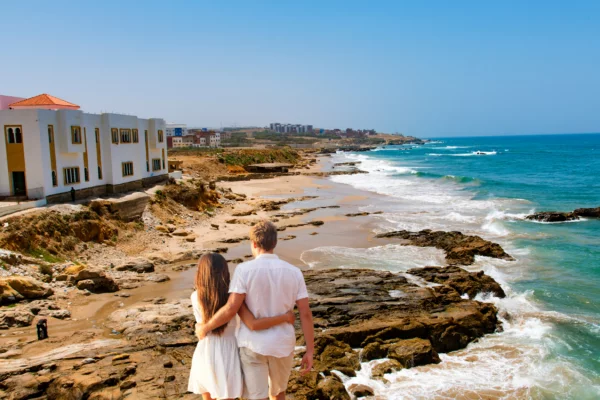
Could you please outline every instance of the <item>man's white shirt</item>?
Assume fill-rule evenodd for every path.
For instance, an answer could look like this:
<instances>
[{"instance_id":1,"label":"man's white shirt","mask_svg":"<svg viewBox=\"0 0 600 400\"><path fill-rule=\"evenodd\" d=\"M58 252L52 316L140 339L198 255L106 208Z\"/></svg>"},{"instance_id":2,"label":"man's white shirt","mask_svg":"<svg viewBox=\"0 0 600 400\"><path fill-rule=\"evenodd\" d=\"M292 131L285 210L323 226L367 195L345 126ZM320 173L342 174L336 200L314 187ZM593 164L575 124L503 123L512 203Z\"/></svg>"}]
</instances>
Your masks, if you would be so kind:
<instances>
[{"instance_id":1,"label":"man's white shirt","mask_svg":"<svg viewBox=\"0 0 600 400\"><path fill-rule=\"evenodd\" d=\"M261 254L256 259L238 265L235 271L230 284L229 293L246 294L245 303L257 319L281 315L293 309L297 300L309 297L303 275L300 269L280 259L275 254ZM296 341L294 327L288 323L281 324L265 330L251 331L242 321L237 334L238 346L248 348L255 352L266 356L287 357L294 351Z\"/></svg>"}]
</instances>

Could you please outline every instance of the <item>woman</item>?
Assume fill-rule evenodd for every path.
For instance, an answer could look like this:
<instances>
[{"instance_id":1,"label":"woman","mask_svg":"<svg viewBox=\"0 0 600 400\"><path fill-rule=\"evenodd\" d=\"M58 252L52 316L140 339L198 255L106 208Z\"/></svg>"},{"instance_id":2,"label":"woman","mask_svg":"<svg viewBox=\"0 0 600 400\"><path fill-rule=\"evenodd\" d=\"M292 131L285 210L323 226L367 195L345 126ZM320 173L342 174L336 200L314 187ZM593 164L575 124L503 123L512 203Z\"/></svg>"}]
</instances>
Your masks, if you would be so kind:
<instances>
[{"instance_id":1,"label":"woman","mask_svg":"<svg viewBox=\"0 0 600 400\"><path fill-rule=\"evenodd\" d=\"M193 356L188 387L188 391L197 394L202 394L204 400L221 399L232 399L243 396L243 381L235 332L238 325L237 316L227 324L215 329L199 342ZM227 262L221 255L214 253L206 253L199 260L195 283L196 290L191 296L193 310L197 323L202 323L209 320L219 309L227 303L230 278ZM282 323L294 323L295 316L292 312L276 317L256 319L244 304L240 310L239 315L248 327L253 330L263 330Z\"/></svg>"}]
</instances>

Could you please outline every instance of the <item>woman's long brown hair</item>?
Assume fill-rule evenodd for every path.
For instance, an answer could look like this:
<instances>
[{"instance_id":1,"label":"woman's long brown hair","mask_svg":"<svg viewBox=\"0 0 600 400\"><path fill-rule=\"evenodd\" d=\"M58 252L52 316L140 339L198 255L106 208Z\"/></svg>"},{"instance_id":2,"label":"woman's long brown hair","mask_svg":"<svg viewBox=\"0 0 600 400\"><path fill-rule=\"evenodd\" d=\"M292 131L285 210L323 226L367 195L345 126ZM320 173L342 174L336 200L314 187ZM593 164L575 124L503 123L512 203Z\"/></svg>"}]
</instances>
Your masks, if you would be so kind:
<instances>
[{"instance_id":1,"label":"woman's long brown hair","mask_svg":"<svg viewBox=\"0 0 600 400\"><path fill-rule=\"evenodd\" d=\"M214 253L206 253L199 259L195 283L195 287L202 310L204 322L208 322L217 312L217 311L227 303L229 295L230 274L226 260L220 254ZM211 331L212 333L220 335L225 331L227 323Z\"/></svg>"}]
</instances>

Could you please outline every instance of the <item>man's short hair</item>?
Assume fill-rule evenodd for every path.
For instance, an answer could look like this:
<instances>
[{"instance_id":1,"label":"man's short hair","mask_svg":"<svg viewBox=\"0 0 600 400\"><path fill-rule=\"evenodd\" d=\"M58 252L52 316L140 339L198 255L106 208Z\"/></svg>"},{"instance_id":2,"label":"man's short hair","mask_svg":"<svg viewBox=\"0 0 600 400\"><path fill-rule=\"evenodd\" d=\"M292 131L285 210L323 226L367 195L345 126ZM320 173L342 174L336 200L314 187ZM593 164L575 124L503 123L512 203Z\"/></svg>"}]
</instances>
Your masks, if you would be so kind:
<instances>
[{"instance_id":1,"label":"man's short hair","mask_svg":"<svg viewBox=\"0 0 600 400\"><path fill-rule=\"evenodd\" d=\"M260 248L265 251L271 251L276 247L277 243L277 229L275 225L271 222L266 220L262 220L255 224L250 230L250 240L254 242Z\"/></svg>"}]
</instances>

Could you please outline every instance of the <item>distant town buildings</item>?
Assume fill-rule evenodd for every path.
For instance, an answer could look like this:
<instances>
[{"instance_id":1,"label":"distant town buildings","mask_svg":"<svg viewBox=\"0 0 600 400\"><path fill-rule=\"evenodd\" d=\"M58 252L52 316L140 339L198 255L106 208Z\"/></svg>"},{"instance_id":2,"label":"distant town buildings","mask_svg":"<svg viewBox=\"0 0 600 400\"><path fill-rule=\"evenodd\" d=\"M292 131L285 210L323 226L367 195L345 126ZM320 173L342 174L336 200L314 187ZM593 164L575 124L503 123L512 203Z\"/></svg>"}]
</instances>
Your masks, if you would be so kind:
<instances>
[{"instance_id":1,"label":"distant town buildings","mask_svg":"<svg viewBox=\"0 0 600 400\"><path fill-rule=\"evenodd\" d=\"M185 124L179 124L170 123L166 124L166 133L167 137L179 137L186 136L188 133L187 125Z\"/></svg>"},{"instance_id":2,"label":"distant town buildings","mask_svg":"<svg viewBox=\"0 0 600 400\"><path fill-rule=\"evenodd\" d=\"M135 190L167 179L167 150L165 134L165 121L159 118L143 119L134 116L109 113L91 114L82 112L77 105L46 94L5 104L8 96L1 96L0 124L4 137L0 142L0 199L34 199L52 203L70 201L73 194L78 198Z\"/></svg>"},{"instance_id":3,"label":"distant town buildings","mask_svg":"<svg viewBox=\"0 0 600 400\"><path fill-rule=\"evenodd\" d=\"M187 129L186 135L167 137L167 145L171 148L194 147L210 147L215 148L221 146L221 133L213 130L209 130L206 128L199 129Z\"/></svg>"},{"instance_id":4,"label":"distant town buildings","mask_svg":"<svg viewBox=\"0 0 600 400\"><path fill-rule=\"evenodd\" d=\"M280 133L313 133L313 125L290 124L272 123L270 125L270 130Z\"/></svg>"},{"instance_id":5,"label":"distant town buildings","mask_svg":"<svg viewBox=\"0 0 600 400\"><path fill-rule=\"evenodd\" d=\"M365 137L371 135L375 135L378 133L374 129L366 130L367 129L362 130L360 129L356 130L351 128L348 128L344 130L338 129L321 129L318 134L327 135L332 135L337 136L343 138L352 138Z\"/></svg>"}]
</instances>

